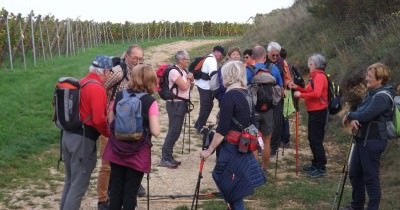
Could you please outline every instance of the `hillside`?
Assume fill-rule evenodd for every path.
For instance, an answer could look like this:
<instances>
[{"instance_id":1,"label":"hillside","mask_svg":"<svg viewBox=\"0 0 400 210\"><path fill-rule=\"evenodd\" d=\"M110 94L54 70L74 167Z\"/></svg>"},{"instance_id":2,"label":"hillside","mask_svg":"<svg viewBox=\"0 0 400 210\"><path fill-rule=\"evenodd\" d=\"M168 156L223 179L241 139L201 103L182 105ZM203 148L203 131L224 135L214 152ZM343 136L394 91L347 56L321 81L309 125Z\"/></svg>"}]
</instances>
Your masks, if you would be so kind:
<instances>
[{"instance_id":1,"label":"hillside","mask_svg":"<svg viewBox=\"0 0 400 210\"><path fill-rule=\"evenodd\" d=\"M363 83L366 68L373 63L382 62L388 65L392 71L391 85L396 86L400 85L400 29L399 1L378 1L374 0L362 1L353 0L335 1L320 1L298 0L291 8L276 10L268 14L258 14L254 19L254 27L237 42L230 43L230 46L238 46L242 49L250 48L256 44L266 45L270 41L277 41L288 50L288 61L299 67L304 77L307 78L307 58L314 53L321 53L326 56L328 63L327 72L332 75L335 80L339 81L344 92L344 98L347 104L345 111L359 103L366 89ZM381 173L382 195L381 209L399 209L400 205L398 187L400 182L400 178L396 172L400 166L399 142L391 142L383 156L381 164ZM341 168L330 168L332 176L323 181L332 183L330 191L326 195L333 199L339 177L349 143L349 135L339 127L342 113L330 120L328 134L326 138L326 144L339 146L339 151L328 151L329 160ZM346 203L350 198L351 187L348 181L344 198ZM314 201L314 209L320 209L328 208L321 202ZM287 203L284 197L278 202L281 206ZM311 184L320 184L320 182L311 182ZM315 191L322 190L315 186ZM272 202L266 199L267 204ZM320 187L328 187L324 185Z\"/></svg>"}]
</instances>

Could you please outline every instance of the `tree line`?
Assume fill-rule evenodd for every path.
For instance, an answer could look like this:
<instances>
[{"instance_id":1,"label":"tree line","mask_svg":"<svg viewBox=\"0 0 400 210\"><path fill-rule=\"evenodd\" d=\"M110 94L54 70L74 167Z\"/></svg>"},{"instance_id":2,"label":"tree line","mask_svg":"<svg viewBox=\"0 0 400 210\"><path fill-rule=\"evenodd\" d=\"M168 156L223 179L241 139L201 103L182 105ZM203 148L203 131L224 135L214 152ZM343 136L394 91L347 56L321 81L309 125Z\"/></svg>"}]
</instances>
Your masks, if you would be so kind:
<instances>
[{"instance_id":1,"label":"tree line","mask_svg":"<svg viewBox=\"0 0 400 210\"><path fill-rule=\"evenodd\" d=\"M67 56L74 55L87 49L103 44L109 45L110 44L130 42L140 42L157 39L166 39L196 37L223 36L237 36L241 35L249 28L250 24L230 23L226 22L222 23L214 23L210 21L198 22L191 23L187 22L154 21L146 23L138 23L130 22L120 23L85 21L77 19L69 19L61 20L49 15L44 16L40 15L35 15L33 11L25 17L20 14L14 15L3 8L0 12L0 67L13 70L16 61L23 63L24 69L26 70L27 63L32 62L35 67L39 59L45 62L59 56Z\"/></svg>"}]
</instances>

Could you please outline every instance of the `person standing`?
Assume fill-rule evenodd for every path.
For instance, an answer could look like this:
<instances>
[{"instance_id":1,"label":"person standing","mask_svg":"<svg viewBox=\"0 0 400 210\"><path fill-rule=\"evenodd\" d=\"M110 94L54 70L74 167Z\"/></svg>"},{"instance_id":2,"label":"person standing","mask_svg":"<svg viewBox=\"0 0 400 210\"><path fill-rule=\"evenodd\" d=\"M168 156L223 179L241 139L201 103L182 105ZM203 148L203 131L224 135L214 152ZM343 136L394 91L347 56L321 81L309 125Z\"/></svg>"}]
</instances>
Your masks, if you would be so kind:
<instances>
[{"instance_id":1,"label":"person standing","mask_svg":"<svg viewBox=\"0 0 400 210\"><path fill-rule=\"evenodd\" d=\"M349 176L352 187L352 198L351 205L343 209L348 210L363 210L366 199L365 192L367 192L369 200L367 207L368 210L378 210L381 198L381 190L379 176L380 161L381 155L385 150L388 139L386 131L386 122L392 120L393 114L392 115L393 99L395 94L395 90L387 84L389 80L391 71L387 66L381 63L374 63L367 68L365 78L368 91L366 96L355 111L347 113L343 120L343 124L352 128L354 133L359 133L355 137L355 143L352 156L351 156Z\"/></svg>"},{"instance_id":2,"label":"person standing","mask_svg":"<svg viewBox=\"0 0 400 210\"><path fill-rule=\"evenodd\" d=\"M324 176L326 173L326 167L327 161L323 143L325 132L325 127L328 115L328 81L325 74L326 62L325 58L320 54L314 54L308 58L308 65L310 72L310 82L303 88L293 83L294 82L289 83L289 88L297 90L293 93L295 98L304 98L306 107L308 114L308 137L309 143L313 156L313 158L310 165L303 167L303 171L309 176L315 178Z\"/></svg>"},{"instance_id":3,"label":"person standing","mask_svg":"<svg viewBox=\"0 0 400 210\"><path fill-rule=\"evenodd\" d=\"M246 74L244 66L241 61L230 61L222 67L222 74L224 85L227 89L222 101L220 112L220 119L211 143L207 150L203 150L200 154L200 158L207 159L219 146L219 153L213 173L213 179L221 192L225 200L233 210L245 210L243 198L252 194L255 188L263 185L266 181L260 166L251 151L243 152L239 152L238 139L232 139L227 137L232 133L241 133L242 131L237 124L247 126L254 123L254 105L252 105L251 99L246 88Z\"/></svg>"},{"instance_id":4,"label":"person standing","mask_svg":"<svg viewBox=\"0 0 400 210\"><path fill-rule=\"evenodd\" d=\"M225 55L225 51L223 47L219 46L215 46L212 53L208 55L203 64L201 70L205 77L194 81L196 85L199 93L200 101L200 109L198 117L196 122L195 127L200 134L204 126L205 126L214 104L213 101L214 97L212 92L210 89L210 75L214 72L218 70L218 63L222 60Z\"/></svg>"},{"instance_id":5,"label":"person standing","mask_svg":"<svg viewBox=\"0 0 400 210\"><path fill-rule=\"evenodd\" d=\"M88 187L91 174L96 164L96 141L100 134L106 137L109 136L106 111L107 101L106 92L104 86L104 81L112 67L112 62L110 57L106 56L97 56L89 68L89 72L85 77L80 80L80 85L86 84L80 89L80 100L79 105L80 119L84 119L83 128L73 131L63 131L62 142L62 154L64 158L65 166L65 170L64 187L61 200L60 210L79 210L82 198Z\"/></svg>"},{"instance_id":6,"label":"person standing","mask_svg":"<svg viewBox=\"0 0 400 210\"><path fill-rule=\"evenodd\" d=\"M269 164L271 153L271 137L274 127L273 113L275 108L271 108L264 112L256 112L256 116L255 118L256 124L262 135L264 146L262 154L262 166L264 171L266 172ZM248 68L246 70L247 78L247 82L252 85L253 79L255 75L259 69L268 69L278 85L282 87L282 79L278 70L275 65L270 65L271 69L270 69L265 65L266 57L266 51L264 47L260 46L255 46L252 50L252 58L255 62L254 67Z\"/></svg>"},{"instance_id":7,"label":"person standing","mask_svg":"<svg viewBox=\"0 0 400 210\"><path fill-rule=\"evenodd\" d=\"M115 93L124 89L127 89L129 83L129 79L133 68L144 61L144 53L142 48L138 45L130 45L127 49L121 57L121 58L117 65L114 66L105 81L104 85L107 91L108 103L110 104L115 98ZM108 161L102 158L101 161L97 183L98 209L101 210L108 210L109 203L108 190L109 181L110 173L110 165ZM107 137L101 135L99 139L100 157L103 157L104 149L108 141ZM144 196L145 190L141 185L139 195ZM108 114L109 112L112 110L108 110Z\"/></svg>"},{"instance_id":8,"label":"person standing","mask_svg":"<svg viewBox=\"0 0 400 210\"><path fill-rule=\"evenodd\" d=\"M163 167L174 168L178 167L182 163L174 159L173 154L173 149L176 142L179 138L182 128L184 121L185 116L188 111L189 92L193 81L193 75L187 71L190 59L189 54L183 50L179 51L175 54L175 59L176 63L169 72L168 77L169 83L169 87L175 95L180 98L173 99L166 101L166 107L168 115L168 130L162 149L162 157L159 166ZM176 88L172 87L176 86Z\"/></svg>"},{"instance_id":9,"label":"person standing","mask_svg":"<svg viewBox=\"0 0 400 210\"><path fill-rule=\"evenodd\" d=\"M137 195L144 173L150 173L151 167L151 140L152 136L158 136L160 132L159 115L159 111L157 102L151 94L156 90L157 82L157 78L155 73L149 65L139 64L133 68L130 75L128 89L124 90L129 94L145 94L140 97L143 125L143 135L142 139L135 141L120 140L111 132L109 140L104 151L103 158L109 162L111 167L110 186L110 210L123 210L134 210L137 205ZM115 123L114 118L117 111L116 107L118 102L123 98L124 93L122 91L117 93L115 101L112 109L111 120L111 131L113 131Z\"/></svg>"},{"instance_id":10,"label":"person standing","mask_svg":"<svg viewBox=\"0 0 400 210\"><path fill-rule=\"evenodd\" d=\"M265 63L267 67L273 65L278 71L281 77L282 81L280 85L282 88L282 96L284 96L284 89L291 80L288 66L285 67L283 59L281 59L280 54L281 48L282 48L280 44L276 42L270 42L267 47L267 59ZM275 155L281 142L282 129L284 117L283 116L283 104L284 100L280 100L280 102L274 107L274 111L273 115L274 125L273 132L271 138L271 155ZM289 75L289 78L286 76Z\"/></svg>"}]
</instances>

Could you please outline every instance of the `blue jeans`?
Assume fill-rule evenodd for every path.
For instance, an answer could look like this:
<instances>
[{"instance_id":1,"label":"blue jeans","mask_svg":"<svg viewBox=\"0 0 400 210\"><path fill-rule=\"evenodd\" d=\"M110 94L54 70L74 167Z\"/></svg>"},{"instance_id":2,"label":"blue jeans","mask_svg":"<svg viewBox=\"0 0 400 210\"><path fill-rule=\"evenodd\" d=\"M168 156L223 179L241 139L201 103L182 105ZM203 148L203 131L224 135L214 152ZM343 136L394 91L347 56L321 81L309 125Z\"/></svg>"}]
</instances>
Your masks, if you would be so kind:
<instances>
[{"instance_id":1,"label":"blue jeans","mask_svg":"<svg viewBox=\"0 0 400 210\"><path fill-rule=\"evenodd\" d=\"M352 200L351 205L353 209L358 210L364 209L364 204L366 199L365 195L365 191L367 191L369 199L367 210L378 210L380 202L381 196L380 183L379 176L380 158L382 153L385 149L387 145L387 140L377 139L373 140L367 140L367 142L364 146L364 142L359 142L355 145L352 156L349 174L350 181L353 189L352 192Z\"/></svg>"}]
</instances>

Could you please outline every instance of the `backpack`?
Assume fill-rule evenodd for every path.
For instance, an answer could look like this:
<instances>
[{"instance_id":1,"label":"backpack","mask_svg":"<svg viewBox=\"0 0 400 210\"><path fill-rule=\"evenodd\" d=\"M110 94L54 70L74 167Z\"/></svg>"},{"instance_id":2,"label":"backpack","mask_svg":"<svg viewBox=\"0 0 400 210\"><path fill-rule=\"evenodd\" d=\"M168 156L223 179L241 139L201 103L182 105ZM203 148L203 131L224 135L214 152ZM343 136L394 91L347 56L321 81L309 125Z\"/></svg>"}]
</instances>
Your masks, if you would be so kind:
<instances>
[{"instance_id":1,"label":"backpack","mask_svg":"<svg viewBox=\"0 0 400 210\"><path fill-rule=\"evenodd\" d=\"M293 65L290 65L290 72L292 76L292 79L294 83L295 84L303 88L305 87L305 82L302 76L299 72L297 68Z\"/></svg>"},{"instance_id":2,"label":"backpack","mask_svg":"<svg viewBox=\"0 0 400 210\"><path fill-rule=\"evenodd\" d=\"M178 88L176 84L173 84L171 88L169 88L169 81L168 77L171 70L174 69L178 70L178 71L182 77L183 73L174 65L164 64L162 64L156 72L158 80L158 93L160 97L164 100L181 99L179 100L187 101L187 99L178 96ZM175 91L172 90L176 89L175 90Z\"/></svg>"},{"instance_id":3,"label":"backpack","mask_svg":"<svg viewBox=\"0 0 400 210\"><path fill-rule=\"evenodd\" d=\"M212 56L203 56L201 57L196 57L193 62L189 65L189 73L190 71L193 75L194 79L199 80L197 79L210 80L210 76L202 71L202 67L206 59L207 58Z\"/></svg>"},{"instance_id":4,"label":"backpack","mask_svg":"<svg viewBox=\"0 0 400 210\"><path fill-rule=\"evenodd\" d=\"M91 118L90 116L83 120L80 119L80 113L79 109L80 99L80 90L85 86L90 83L96 83L100 85L100 83L95 80L88 80L81 85L79 79L71 77L63 77L59 78L55 88L53 100L54 112L53 116L53 120L58 128L69 131L74 131L82 128L84 122L85 122Z\"/></svg>"},{"instance_id":5,"label":"backpack","mask_svg":"<svg viewBox=\"0 0 400 210\"><path fill-rule=\"evenodd\" d=\"M400 96L398 96L392 97L387 91L383 90L384 91L379 91L379 92L374 95L376 95L381 93L386 95L389 96L390 100L391 100L393 105L392 108L393 117L391 121L386 121L386 127L388 139L394 139L400 137Z\"/></svg>"},{"instance_id":6,"label":"backpack","mask_svg":"<svg viewBox=\"0 0 400 210\"><path fill-rule=\"evenodd\" d=\"M250 85L249 90L255 104L255 109L259 112L265 112L276 106L282 98L281 88L277 85L276 80L272 75L269 69L254 69L254 76Z\"/></svg>"},{"instance_id":7,"label":"backpack","mask_svg":"<svg viewBox=\"0 0 400 210\"><path fill-rule=\"evenodd\" d=\"M143 139L143 131L144 131L143 127L142 106L142 101L139 99L148 93L130 93L126 90L122 91L123 96L121 100L120 99L116 105L114 135L118 140L135 141Z\"/></svg>"},{"instance_id":8,"label":"backpack","mask_svg":"<svg viewBox=\"0 0 400 210\"><path fill-rule=\"evenodd\" d=\"M326 76L328 83L328 110L330 115L334 115L341 111L342 109L342 103L341 98L342 92L341 94L340 86L329 78L331 77L329 76L325 73L323 74ZM310 80L311 87L314 89L314 85L312 80Z\"/></svg>"}]
</instances>

